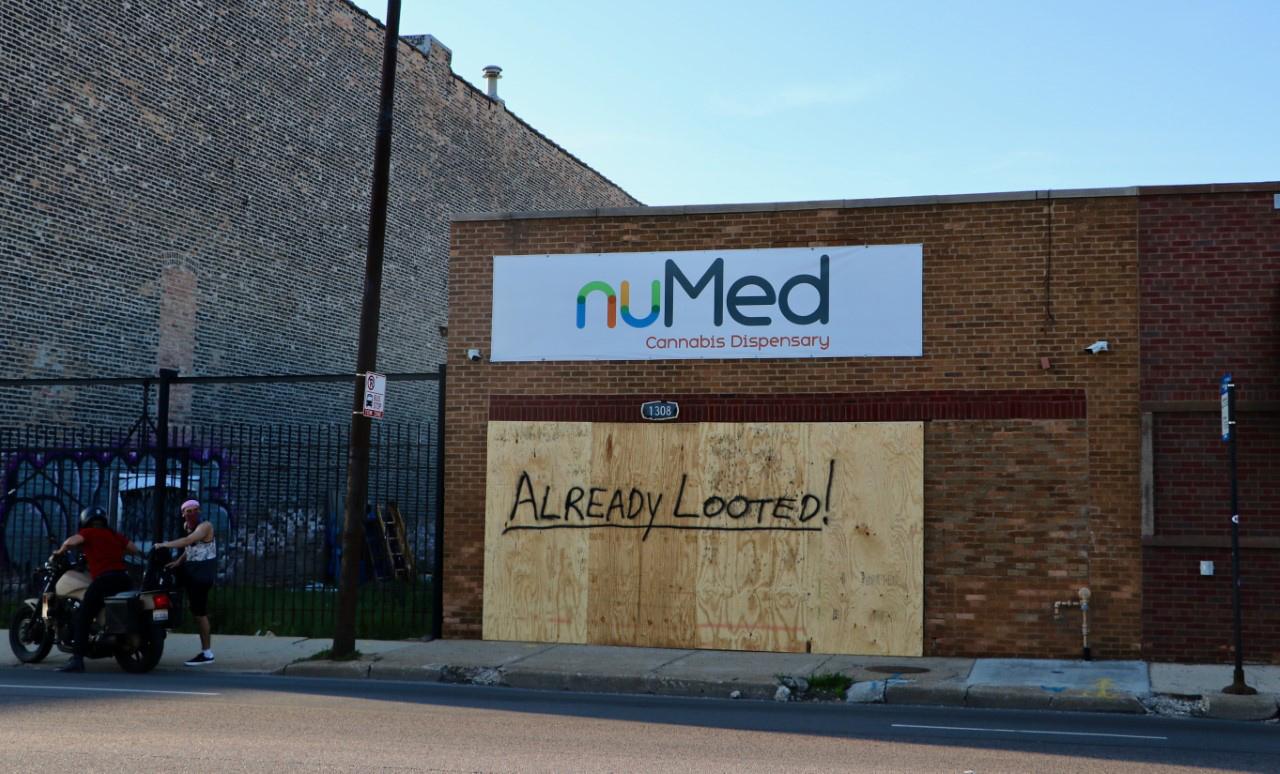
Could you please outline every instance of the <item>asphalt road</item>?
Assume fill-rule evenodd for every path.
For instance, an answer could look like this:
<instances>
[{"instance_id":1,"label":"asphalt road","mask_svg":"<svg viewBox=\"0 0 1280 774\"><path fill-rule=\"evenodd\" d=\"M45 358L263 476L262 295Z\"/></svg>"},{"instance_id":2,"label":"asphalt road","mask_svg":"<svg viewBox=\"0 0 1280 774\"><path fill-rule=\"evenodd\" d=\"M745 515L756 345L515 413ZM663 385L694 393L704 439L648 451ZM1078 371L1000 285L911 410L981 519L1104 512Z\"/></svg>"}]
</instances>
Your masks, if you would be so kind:
<instances>
[{"instance_id":1,"label":"asphalt road","mask_svg":"<svg viewBox=\"0 0 1280 774\"><path fill-rule=\"evenodd\" d=\"M808 704L559 693L421 683L187 673L61 675L45 669L14 667L0 671L0 771L448 771L579 771L778 772L782 771L985 772L1065 772L1280 771L1280 726L1193 719L836 704Z\"/></svg>"}]
</instances>

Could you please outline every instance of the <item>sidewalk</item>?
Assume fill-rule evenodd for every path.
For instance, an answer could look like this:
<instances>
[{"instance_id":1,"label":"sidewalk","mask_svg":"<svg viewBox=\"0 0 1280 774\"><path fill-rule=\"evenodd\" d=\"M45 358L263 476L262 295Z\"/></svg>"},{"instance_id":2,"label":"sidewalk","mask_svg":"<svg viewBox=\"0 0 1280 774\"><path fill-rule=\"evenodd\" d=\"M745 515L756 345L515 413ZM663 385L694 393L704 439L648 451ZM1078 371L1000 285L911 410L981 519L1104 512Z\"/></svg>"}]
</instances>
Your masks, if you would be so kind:
<instances>
[{"instance_id":1,"label":"sidewalk","mask_svg":"<svg viewBox=\"0 0 1280 774\"><path fill-rule=\"evenodd\" d=\"M904 658L711 651L463 640L411 641L357 641L360 660L337 662L305 659L331 646L331 639L214 635L216 663L198 668L207 671L461 683L539 689L794 701L822 699L860 703L916 704L1000 708L1190 715L1239 720L1263 720L1275 717L1280 696L1280 665L1245 666L1246 682L1260 692L1255 696L1226 696L1220 690L1231 682L1232 667L1224 665L1149 664L1139 661L1069 661L1018 659ZM183 661L198 652L198 637L188 634L171 634L159 670L184 670ZM843 674L855 681L845 692L824 694L808 683L813 675ZM87 661L89 671L117 670L111 660ZM56 652L35 668L48 669L61 664L66 657ZM6 646L1 664L20 666Z\"/></svg>"}]
</instances>

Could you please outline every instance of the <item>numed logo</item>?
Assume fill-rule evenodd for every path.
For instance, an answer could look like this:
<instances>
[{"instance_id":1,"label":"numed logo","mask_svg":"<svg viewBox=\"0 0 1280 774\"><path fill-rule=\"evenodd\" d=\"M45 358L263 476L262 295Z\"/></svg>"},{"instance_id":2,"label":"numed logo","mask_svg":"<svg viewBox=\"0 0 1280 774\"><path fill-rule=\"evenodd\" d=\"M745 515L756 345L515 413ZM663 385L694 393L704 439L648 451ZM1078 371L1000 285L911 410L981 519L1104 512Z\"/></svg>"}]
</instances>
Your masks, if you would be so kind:
<instances>
[{"instance_id":1,"label":"numed logo","mask_svg":"<svg viewBox=\"0 0 1280 774\"><path fill-rule=\"evenodd\" d=\"M610 285L602 281L592 281L583 286L578 292L577 301L577 327L581 329L586 327L587 298L593 291L605 294L607 301L606 323L609 328L616 328L618 308L617 303L618 299ZM654 280L651 284L651 310L648 316L641 318L634 317L630 310L630 283L625 280L620 283L622 304L621 313L623 320L633 327L639 328L646 327L656 321L660 310L660 281Z\"/></svg>"},{"instance_id":2,"label":"numed logo","mask_svg":"<svg viewBox=\"0 0 1280 774\"><path fill-rule=\"evenodd\" d=\"M923 348L923 244L841 245L493 256L492 322L490 332L491 362L857 357L922 357Z\"/></svg>"},{"instance_id":3,"label":"numed logo","mask_svg":"<svg viewBox=\"0 0 1280 774\"><path fill-rule=\"evenodd\" d=\"M774 321L770 313L774 306L784 319L795 325L828 324L830 315L830 285L829 256L823 253L819 260L818 275L800 273L788 278L777 290L766 277L749 274L734 279L726 291L724 258L716 258L696 281L691 281L674 260L668 258L664 264L663 281L653 280L650 284L650 307L647 315L638 317L631 312L631 284L625 280L620 283L621 307L612 285L598 280L585 283L577 294L577 329L587 328L589 302L596 293L604 296L605 324L610 329L616 328L618 316L632 328L643 328L652 325L662 315L663 325L669 328L675 323L678 291L684 303L698 298L709 289L713 324L718 327L723 326L726 310L733 321L742 326L768 326ZM798 311L793 303L792 293L804 285L816 291L817 301L812 311Z\"/></svg>"}]
</instances>

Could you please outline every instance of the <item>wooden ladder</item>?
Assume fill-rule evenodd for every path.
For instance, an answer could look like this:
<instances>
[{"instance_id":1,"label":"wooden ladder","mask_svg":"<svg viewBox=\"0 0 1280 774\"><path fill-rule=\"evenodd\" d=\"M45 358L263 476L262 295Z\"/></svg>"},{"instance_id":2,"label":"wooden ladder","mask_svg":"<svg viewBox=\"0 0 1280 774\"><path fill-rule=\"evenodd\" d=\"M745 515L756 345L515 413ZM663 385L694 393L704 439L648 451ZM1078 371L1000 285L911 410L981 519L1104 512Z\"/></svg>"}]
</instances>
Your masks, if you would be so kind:
<instances>
[{"instance_id":1,"label":"wooden ladder","mask_svg":"<svg viewBox=\"0 0 1280 774\"><path fill-rule=\"evenodd\" d=\"M406 549L407 543L405 525L396 502L389 502L384 510L380 505L377 510L392 575L396 580L409 580L413 573L413 559Z\"/></svg>"}]
</instances>

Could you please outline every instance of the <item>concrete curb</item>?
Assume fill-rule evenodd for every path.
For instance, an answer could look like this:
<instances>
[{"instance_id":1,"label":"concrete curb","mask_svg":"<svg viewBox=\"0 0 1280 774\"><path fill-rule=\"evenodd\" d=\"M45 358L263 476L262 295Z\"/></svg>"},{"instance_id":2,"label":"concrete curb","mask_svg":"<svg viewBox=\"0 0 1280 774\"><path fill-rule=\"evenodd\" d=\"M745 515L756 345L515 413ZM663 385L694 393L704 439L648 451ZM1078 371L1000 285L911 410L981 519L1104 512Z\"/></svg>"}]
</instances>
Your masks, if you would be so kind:
<instances>
[{"instance_id":1,"label":"concrete curb","mask_svg":"<svg viewBox=\"0 0 1280 774\"><path fill-rule=\"evenodd\" d=\"M1251 695L1247 696L1224 694L1214 694L1204 697L1206 705L1205 716L1218 719L1254 721L1269 720L1278 714L1277 697L1265 694Z\"/></svg>"},{"instance_id":2,"label":"concrete curb","mask_svg":"<svg viewBox=\"0 0 1280 774\"><path fill-rule=\"evenodd\" d=\"M710 698L736 698L762 700L775 699L780 684L776 682L730 681L679 679L651 676L649 684L651 688L648 692L658 695ZM737 691L737 696L732 695Z\"/></svg>"},{"instance_id":3,"label":"concrete curb","mask_svg":"<svg viewBox=\"0 0 1280 774\"><path fill-rule=\"evenodd\" d=\"M442 669L439 665L427 665L417 666L386 664L379 662L373 662L370 666L368 677L374 679L406 681L439 682L444 681Z\"/></svg>"},{"instance_id":4,"label":"concrete curb","mask_svg":"<svg viewBox=\"0 0 1280 774\"><path fill-rule=\"evenodd\" d=\"M645 676L619 676L595 675L526 669L520 670L500 671L503 686L536 690L552 690L619 693L648 693Z\"/></svg>"},{"instance_id":5,"label":"concrete curb","mask_svg":"<svg viewBox=\"0 0 1280 774\"><path fill-rule=\"evenodd\" d=\"M514 663L504 666L454 666L442 664L408 665L382 662L376 658L344 662L318 660L294 662L272 673L300 677L358 678L496 686L540 690L762 700L778 700L779 685L796 680L714 680L665 677L652 672L638 675L585 673L523 668ZM1056 692L1028 686L972 685L951 681L928 684L893 680L856 682L847 694L846 703L911 705L1136 714L1152 714L1157 694L1140 697L1127 692ZM1275 695L1237 696L1218 694L1204 697L1196 716L1245 721L1260 721L1274 718L1279 710ZM810 701L803 690L792 691L789 701Z\"/></svg>"},{"instance_id":6,"label":"concrete curb","mask_svg":"<svg viewBox=\"0 0 1280 774\"><path fill-rule=\"evenodd\" d=\"M1126 693L1112 693L1104 695L1095 694L1061 693L1053 697L1050 708L1055 710L1134 714L1147 714L1147 709L1138 696Z\"/></svg>"},{"instance_id":7,"label":"concrete curb","mask_svg":"<svg viewBox=\"0 0 1280 774\"><path fill-rule=\"evenodd\" d=\"M963 684L948 684L926 685L907 683L897 684L891 683L885 689L885 702L890 704L948 706L966 706L967 690Z\"/></svg>"},{"instance_id":8,"label":"concrete curb","mask_svg":"<svg viewBox=\"0 0 1280 774\"><path fill-rule=\"evenodd\" d=\"M366 678L370 676L372 662L360 660L338 662L326 660L297 661L280 668L274 673L292 676L325 677L342 678Z\"/></svg>"},{"instance_id":9,"label":"concrete curb","mask_svg":"<svg viewBox=\"0 0 1280 774\"><path fill-rule=\"evenodd\" d=\"M1022 709L1051 709L1053 694L1039 688L1015 686L975 685L969 687L965 697L965 706L981 708Z\"/></svg>"},{"instance_id":10,"label":"concrete curb","mask_svg":"<svg viewBox=\"0 0 1280 774\"><path fill-rule=\"evenodd\" d=\"M708 698L741 698L765 700L773 698L778 687L777 682L729 681L680 679L664 677L653 674L635 675L610 675L575 673L556 671L508 668L500 670L502 686L527 689L630 694L643 694Z\"/></svg>"}]
</instances>

